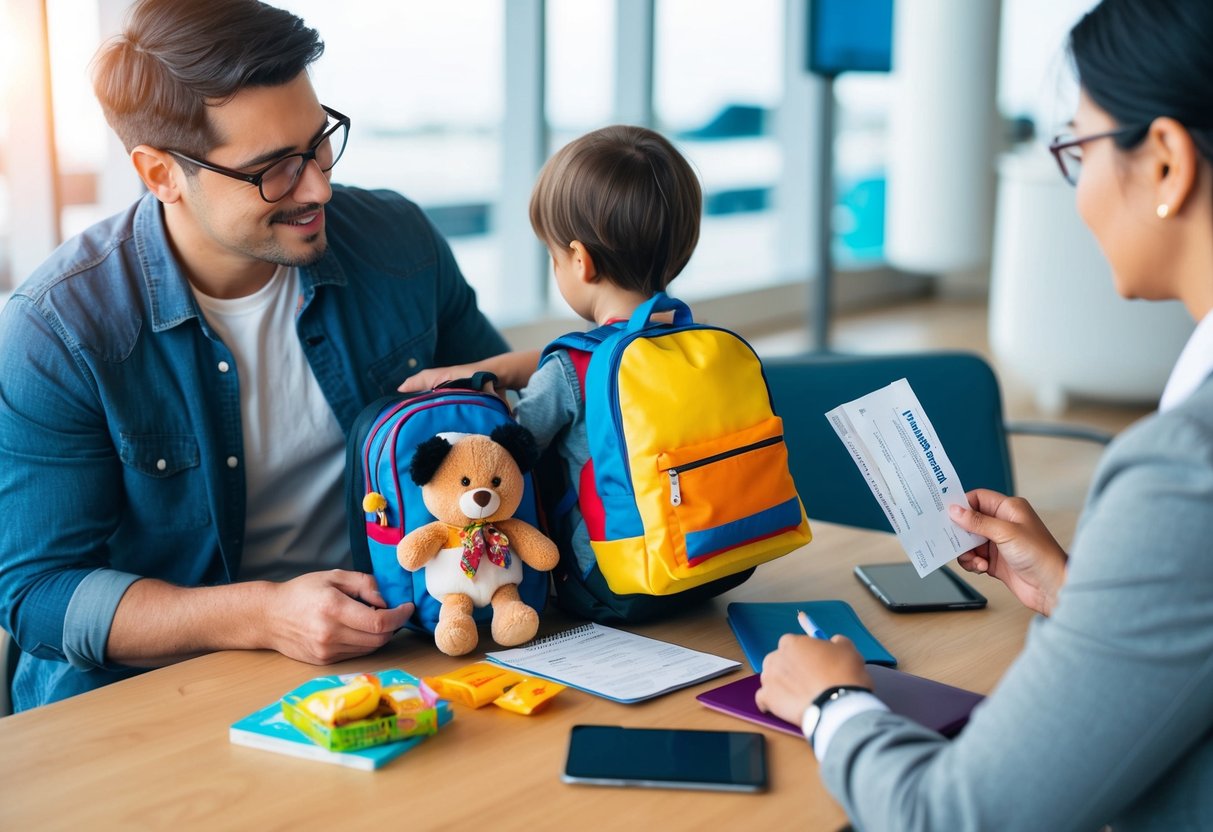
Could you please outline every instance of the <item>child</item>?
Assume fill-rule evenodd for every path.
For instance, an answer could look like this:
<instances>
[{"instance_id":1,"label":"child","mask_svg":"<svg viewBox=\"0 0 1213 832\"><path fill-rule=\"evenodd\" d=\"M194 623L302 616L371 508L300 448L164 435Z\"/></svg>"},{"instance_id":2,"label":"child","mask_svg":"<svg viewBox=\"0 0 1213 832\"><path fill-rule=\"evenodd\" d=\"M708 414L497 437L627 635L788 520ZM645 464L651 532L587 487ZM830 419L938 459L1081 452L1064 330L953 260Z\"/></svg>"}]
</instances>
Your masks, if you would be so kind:
<instances>
[{"instance_id":1,"label":"child","mask_svg":"<svg viewBox=\"0 0 1213 832\"><path fill-rule=\"evenodd\" d=\"M634 126L612 126L593 131L569 143L550 158L540 173L530 201L530 219L535 232L551 252L558 289L570 309L596 325L625 322L641 304L665 288L685 267L698 241L703 196L695 172L669 141L654 131ZM589 454L582 383L573 356L560 349L534 373L521 393L515 417L534 434L541 450L554 443L572 484L593 473L586 470ZM585 524L575 504L569 512L547 518L557 539L557 524L571 524L573 549L583 573L595 562Z\"/></svg>"}]
</instances>

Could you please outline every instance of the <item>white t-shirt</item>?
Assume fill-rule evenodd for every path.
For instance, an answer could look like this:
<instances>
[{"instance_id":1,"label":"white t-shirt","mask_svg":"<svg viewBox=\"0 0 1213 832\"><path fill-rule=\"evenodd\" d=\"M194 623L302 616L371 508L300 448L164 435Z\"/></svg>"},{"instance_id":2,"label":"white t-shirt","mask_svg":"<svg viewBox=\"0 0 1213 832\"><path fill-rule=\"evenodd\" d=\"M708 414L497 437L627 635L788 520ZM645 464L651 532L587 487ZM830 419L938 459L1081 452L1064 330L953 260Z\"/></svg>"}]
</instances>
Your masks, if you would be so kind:
<instances>
[{"instance_id":1,"label":"white t-shirt","mask_svg":"<svg viewBox=\"0 0 1213 832\"><path fill-rule=\"evenodd\" d=\"M240 579L285 580L310 571L351 566L342 490L346 440L308 364L296 331L296 315L302 304L298 268L279 267L267 285L251 296L233 299L215 299L193 289L207 322L232 353L234 365L227 371L238 373L244 455L242 460L247 492L247 511Z\"/></svg>"}]
</instances>

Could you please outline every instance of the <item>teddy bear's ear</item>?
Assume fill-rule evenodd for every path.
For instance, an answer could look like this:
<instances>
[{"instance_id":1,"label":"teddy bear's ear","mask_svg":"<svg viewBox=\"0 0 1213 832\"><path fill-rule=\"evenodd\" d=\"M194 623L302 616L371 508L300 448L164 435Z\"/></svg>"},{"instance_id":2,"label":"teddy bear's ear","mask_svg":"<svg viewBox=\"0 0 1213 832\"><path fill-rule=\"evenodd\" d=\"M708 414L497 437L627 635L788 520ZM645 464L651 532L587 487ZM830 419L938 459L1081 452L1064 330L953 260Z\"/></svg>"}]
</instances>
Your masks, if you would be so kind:
<instances>
[{"instance_id":1,"label":"teddy bear's ear","mask_svg":"<svg viewBox=\"0 0 1213 832\"><path fill-rule=\"evenodd\" d=\"M537 444L531 432L521 425L510 423L506 423L495 428L490 435L491 439L504 447L515 461L521 472L525 473L533 467L538 460L539 454Z\"/></svg>"},{"instance_id":2,"label":"teddy bear's ear","mask_svg":"<svg viewBox=\"0 0 1213 832\"><path fill-rule=\"evenodd\" d=\"M412 479L417 486L423 486L431 480L453 447L444 437L435 436L418 445L414 453L410 466L409 472Z\"/></svg>"}]
</instances>

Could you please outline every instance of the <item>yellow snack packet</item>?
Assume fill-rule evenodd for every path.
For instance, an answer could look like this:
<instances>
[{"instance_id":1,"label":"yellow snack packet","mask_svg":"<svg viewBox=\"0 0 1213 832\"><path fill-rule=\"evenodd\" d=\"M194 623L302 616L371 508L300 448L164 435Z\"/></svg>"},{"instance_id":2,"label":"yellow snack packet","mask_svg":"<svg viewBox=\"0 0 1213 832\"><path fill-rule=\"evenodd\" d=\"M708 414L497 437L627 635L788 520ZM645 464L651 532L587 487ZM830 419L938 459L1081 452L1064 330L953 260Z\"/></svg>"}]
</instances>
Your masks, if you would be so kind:
<instances>
[{"instance_id":1,"label":"yellow snack packet","mask_svg":"<svg viewBox=\"0 0 1213 832\"><path fill-rule=\"evenodd\" d=\"M372 674L361 674L344 685L315 692L304 698L299 707L330 727L338 726L370 716L380 705L381 684L378 678Z\"/></svg>"},{"instance_id":2,"label":"yellow snack packet","mask_svg":"<svg viewBox=\"0 0 1213 832\"><path fill-rule=\"evenodd\" d=\"M524 678L494 700L494 704L508 711L525 715L537 713L545 707L552 698L565 689L565 685L539 678Z\"/></svg>"},{"instance_id":3,"label":"yellow snack packet","mask_svg":"<svg viewBox=\"0 0 1213 832\"><path fill-rule=\"evenodd\" d=\"M473 708L479 708L492 702L508 688L523 680L523 676L509 669L486 662L479 662L438 676L426 677L422 680L442 697Z\"/></svg>"}]
</instances>

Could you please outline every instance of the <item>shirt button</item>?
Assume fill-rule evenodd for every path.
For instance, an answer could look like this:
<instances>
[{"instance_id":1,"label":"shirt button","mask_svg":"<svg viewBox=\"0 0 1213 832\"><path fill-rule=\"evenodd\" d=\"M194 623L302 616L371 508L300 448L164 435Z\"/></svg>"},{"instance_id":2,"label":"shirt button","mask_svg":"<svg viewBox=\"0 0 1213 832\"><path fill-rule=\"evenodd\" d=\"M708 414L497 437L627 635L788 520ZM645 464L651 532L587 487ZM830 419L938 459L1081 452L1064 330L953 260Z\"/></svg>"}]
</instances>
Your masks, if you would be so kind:
<instances>
[{"instance_id":1,"label":"shirt button","mask_svg":"<svg viewBox=\"0 0 1213 832\"><path fill-rule=\"evenodd\" d=\"M238 464L238 460L236 456L229 456L226 461L229 468L236 468Z\"/></svg>"},{"instance_id":2,"label":"shirt button","mask_svg":"<svg viewBox=\"0 0 1213 832\"><path fill-rule=\"evenodd\" d=\"M230 367L229 363L225 361L220 361L217 366L218 370L222 373L226 373L229 371Z\"/></svg>"},{"instance_id":3,"label":"shirt button","mask_svg":"<svg viewBox=\"0 0 1213 832\"><path fill-rule=\"evenodd\" d=\"M162 471L166 470L167 466L167 461L162 458L156 461L156 466L157 470Z\"/></svg>"},{"instance_id":4,"label":"shirt button","mask_svg":"<svg viewBox=\"0 0 1213 832\"><path fill-rule=\"evenodd\" d=\"M416 358L409 358L407 362L407 366L411 369L417 366L418 362Z\"/></svg>"}]
</instances>

